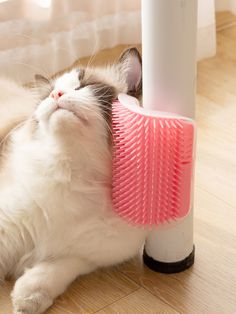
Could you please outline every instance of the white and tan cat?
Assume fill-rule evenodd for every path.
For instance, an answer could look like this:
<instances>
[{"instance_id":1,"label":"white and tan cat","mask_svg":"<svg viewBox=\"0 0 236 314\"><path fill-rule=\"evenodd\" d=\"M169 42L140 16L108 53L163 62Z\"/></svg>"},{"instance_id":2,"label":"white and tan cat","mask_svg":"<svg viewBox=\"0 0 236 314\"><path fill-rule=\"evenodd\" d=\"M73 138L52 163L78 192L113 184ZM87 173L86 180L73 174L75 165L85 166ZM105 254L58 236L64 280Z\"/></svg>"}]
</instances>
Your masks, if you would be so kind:
<instances>
[{"instance_id":1,"label":"white and tan cat","mask_svg":"<svg viewBox=\"0 0 236 314\"><path fill-rule=\"evenodd\" d=\"M111 105L120 91L136 95L140 93L141 79L141 60L138 51L134 48L126 51L118 63L110 67L97 69L75 69L51 82L41 78L42 84L49 84L48 94L36 107L31 117L13 131L2 142L0 150L0 281L9 276L17 278L12 295L14 313L31 314L42 313L53 304L54 299L65 291L68 285L77 277L92 271L99 267L107 266L122 262L137 254L145 238L146 231L140 228L131 227L113 212L111 201L111 156L112 150L109 131ZM15 107L34 106L38 99L32 92L7 81L1 80L0 85L4 89L0 98L0 106L6 107L16 103Z\"/></svg>"}]
</instances>

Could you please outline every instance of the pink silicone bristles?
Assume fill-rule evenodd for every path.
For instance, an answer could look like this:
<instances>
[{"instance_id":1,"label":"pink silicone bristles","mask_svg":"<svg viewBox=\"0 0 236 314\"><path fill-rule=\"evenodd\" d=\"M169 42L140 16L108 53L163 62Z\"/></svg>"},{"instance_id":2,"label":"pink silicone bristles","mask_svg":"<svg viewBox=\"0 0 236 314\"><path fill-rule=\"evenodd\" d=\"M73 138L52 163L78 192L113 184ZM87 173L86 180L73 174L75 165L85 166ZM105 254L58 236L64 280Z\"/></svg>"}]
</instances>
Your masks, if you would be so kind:
<instances>
[{"instance_id":1,"label":"pink silicone bristles","mask_svg":"<svg viewBox=\"0 0 236 314\"><path fill-rule=\"evenodd\" d=\"M191 184L193 161L194 125L190 119L181 118L146 114L144 108L139 108L138 111L128 108L119 102L113 103L113 136L114 142L113 165L113 184L112 191L113 205L116 212L122 217L134 224L147 225L157 225L173 219L184 217L189 211L191 204Z\"/></svg>"}]
</instances>

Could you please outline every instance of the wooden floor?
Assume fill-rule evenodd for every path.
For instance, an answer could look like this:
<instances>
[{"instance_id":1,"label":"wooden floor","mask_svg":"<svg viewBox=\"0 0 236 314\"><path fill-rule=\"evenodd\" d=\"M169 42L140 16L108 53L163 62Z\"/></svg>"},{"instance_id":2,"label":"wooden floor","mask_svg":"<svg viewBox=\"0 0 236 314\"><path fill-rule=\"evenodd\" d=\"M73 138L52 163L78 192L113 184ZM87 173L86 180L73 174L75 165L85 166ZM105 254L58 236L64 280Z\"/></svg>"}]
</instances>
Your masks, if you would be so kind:
<instances>
[{"instance_id":1,"label":"wooden floor","mask_svg":"<svg viewBox=\"0 0 236 314\"><path fill-rule=\"evenodd\" d=\"M116 313L121 314L150 313L223 314L236 314L236 18L228 14L221 14L218 20L217 55L213 58L198 63L197 111L198 133L195 200L195 231L196 261L194 267L183 273L172 275L166 275L155 273L146 268L139 257L121 266L97 272L83 277L74 282L66 293L59 298L47 314L63 314L96 313L103 314ZM0 289L0 314L11 314L10 292L12 288L12 283L6 283ZM104 60L111 60L111 55L114 59L124 47L119 47L115 49L104 51L95 59L95 63L104 63Z\"/></svg>"}]
</instances>

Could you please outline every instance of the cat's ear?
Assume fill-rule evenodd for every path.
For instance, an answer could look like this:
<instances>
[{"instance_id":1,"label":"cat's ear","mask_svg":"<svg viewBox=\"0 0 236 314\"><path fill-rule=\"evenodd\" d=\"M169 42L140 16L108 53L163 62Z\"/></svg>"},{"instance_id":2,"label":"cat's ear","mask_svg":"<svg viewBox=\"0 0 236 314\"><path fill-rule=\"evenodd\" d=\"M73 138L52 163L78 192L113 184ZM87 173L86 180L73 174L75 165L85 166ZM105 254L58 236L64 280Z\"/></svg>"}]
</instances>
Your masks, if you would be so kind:
<instances>
[{"instance_id":1,"label":"cat's ear","mask_svg":"<svg viewBox=\"0 0 236 314\"><path fill-rule=\"evenodd\" d=\"M123 52L119 59L119 64L122 74L125 78L126 84L127 82L128 89L127 93L133 96L138 98L141 96L142 92L142 61L141 56L137 48L129 48Z\"/></svg>"},{"instance_id":2,"label":"cat's ear","mask_svg":"<svg viewBox=\"0 0 236 314\"><path fill-rule=\"evenodd\" d=\"M36 74L34 78L35 79L34 81L33 88L36 89L41 99L43 99L47 97L53 89L53 86L52 81L51 81L47 78L44 76L40 74Z\"/></svg>"},{"instance_id":3,"label":"cat's ear","mask_svg":"<svg viewBox=\"0 0 236 314\"><path fill-rule=\"evenodd\" d=\"M44 76L40 74L36 74L34 78L35 78L35 82L43 84L50 84L50 80Z\"/></svg>"}]
</instances>

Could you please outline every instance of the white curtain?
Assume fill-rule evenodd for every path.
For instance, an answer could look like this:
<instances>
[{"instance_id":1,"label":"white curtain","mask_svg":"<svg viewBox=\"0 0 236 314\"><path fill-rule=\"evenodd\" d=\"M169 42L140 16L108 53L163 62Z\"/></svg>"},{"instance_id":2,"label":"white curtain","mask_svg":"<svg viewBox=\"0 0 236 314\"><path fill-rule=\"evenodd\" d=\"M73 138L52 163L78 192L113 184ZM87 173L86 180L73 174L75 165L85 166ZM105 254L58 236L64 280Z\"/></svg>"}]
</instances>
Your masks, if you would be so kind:
<instances>
[{"instance_id":1,"label":"white curtain","mask_svg":"<svg viewBox=\"0 0 236 314\"><path fill-rule=\"evenodd\" d=\"M0 0L0 67L1 75L12 77L23 83L31 82L35 73L45 74L49 76L69 66L79 58L91 55L101 49L115 46L119 44L137 44L141 42L140 5L141 0L25 0ZM215 54L215 5L214 0L199 0L198 41L198 60ZM236 0L228 0L233 5ZM218 6L221 1L216 1Z\"/></svg>"}]
</instances>

